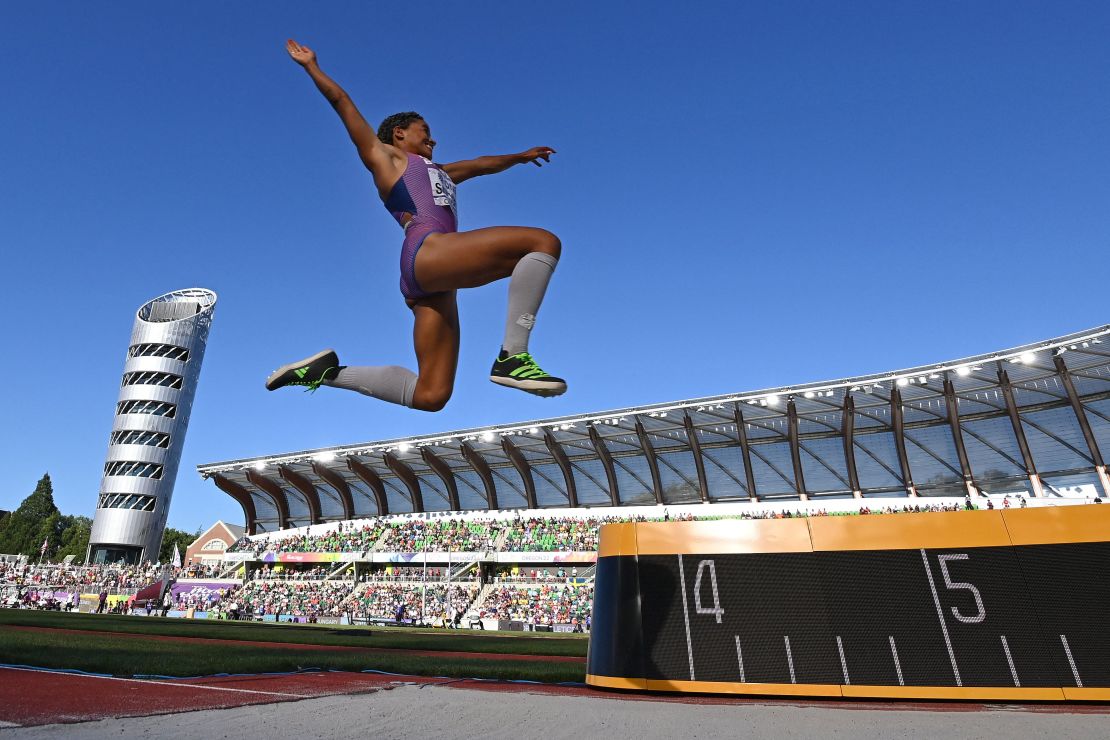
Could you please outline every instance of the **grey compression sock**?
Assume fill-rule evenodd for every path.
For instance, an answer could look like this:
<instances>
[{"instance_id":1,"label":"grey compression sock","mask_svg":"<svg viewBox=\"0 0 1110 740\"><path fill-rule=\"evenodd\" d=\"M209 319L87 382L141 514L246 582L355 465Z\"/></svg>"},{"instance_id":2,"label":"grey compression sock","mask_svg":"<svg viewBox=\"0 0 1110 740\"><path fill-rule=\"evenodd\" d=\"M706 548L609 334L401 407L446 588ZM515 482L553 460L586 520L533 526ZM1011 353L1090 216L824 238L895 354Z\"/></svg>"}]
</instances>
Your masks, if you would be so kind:
<instances>
[{"instance_id":1,"label":"grey compression sock","mask_svg":"<svg viewBox=\"0 0 1110 740\"><path fill-rule=\"evenodd\" d=\"M509 287L508 311L503 348L510 355L528 351L529 337L535 321L535 316L544 297L548 283L558 262L557 258L542 252L532 252L522 257L513 270Z\"/></svg>"},{"instance_id":2,"label":"grey compression sock","mask_svg":"<svg viewBox=\"0 0 1110 740\"><path fill-rule=\"evenodd\" d=\"M340 368L335 378L323 381L323 385L355 391L388 402L406 406L411 408L414 391L418 376L408 369L398 366L347 366Z\"/></svg>"}]
</instances>

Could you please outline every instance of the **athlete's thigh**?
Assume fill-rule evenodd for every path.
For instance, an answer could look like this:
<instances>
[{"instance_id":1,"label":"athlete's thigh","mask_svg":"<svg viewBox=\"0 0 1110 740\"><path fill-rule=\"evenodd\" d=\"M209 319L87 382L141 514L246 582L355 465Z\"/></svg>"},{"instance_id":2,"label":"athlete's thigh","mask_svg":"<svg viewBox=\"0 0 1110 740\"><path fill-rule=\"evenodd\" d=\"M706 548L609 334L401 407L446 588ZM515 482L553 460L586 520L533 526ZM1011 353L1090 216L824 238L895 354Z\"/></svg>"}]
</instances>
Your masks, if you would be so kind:
<instances>
[{"instance_id":1,"label":"athlete's thigh","mask_svg":"<svg viewBox=\"0 0 1110 740\"><path fill-rule=\"evenodd\" d=\"M435 396L445 394L448 398L453 387L458 360L460 329L455 291L447 291L416 300L412 306L414 314L414 327L413 338L418 364L418 380L417 391Z\"/></svg>"},{"instance_id":2,"label":"athlete's thigh","mask_svg":"<svg viewBox=\"0 0 1110 740\"><path fill-rule=\"evenodd\" d=\"M558 242L552 234L542 229L526 227L498 226L463 232L430 234L424 241L416 256L415 269L417 281L423 290L431 292L477 287L511 275L516 264L524 255L543 248L552 241Z\"/></svg>"}]
</instances>

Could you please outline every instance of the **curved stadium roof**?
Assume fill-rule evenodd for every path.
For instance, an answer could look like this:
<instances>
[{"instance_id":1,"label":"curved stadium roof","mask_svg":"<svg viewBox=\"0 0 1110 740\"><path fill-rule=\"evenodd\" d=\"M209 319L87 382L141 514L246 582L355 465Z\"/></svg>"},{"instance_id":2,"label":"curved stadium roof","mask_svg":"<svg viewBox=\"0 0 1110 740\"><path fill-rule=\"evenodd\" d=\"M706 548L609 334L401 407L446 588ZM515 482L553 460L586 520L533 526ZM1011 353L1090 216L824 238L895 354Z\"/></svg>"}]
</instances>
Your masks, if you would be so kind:
<instances>
[{"instance_id":1,"label":"curved stadium roof","mask_svg":"<svg viewBox=\"0 0 1110 740\"><path fill-rule=\"evenodd\" d=\"M336 520L411 512L614 506L892 496L962 496L968 493L1110 496L1104 453L1110 456L1110 324L1091 330L998 352L898 371L830 381L497 426L207 464L197 470L241 504L250 533Z\"/></svg>"}]
</instances>

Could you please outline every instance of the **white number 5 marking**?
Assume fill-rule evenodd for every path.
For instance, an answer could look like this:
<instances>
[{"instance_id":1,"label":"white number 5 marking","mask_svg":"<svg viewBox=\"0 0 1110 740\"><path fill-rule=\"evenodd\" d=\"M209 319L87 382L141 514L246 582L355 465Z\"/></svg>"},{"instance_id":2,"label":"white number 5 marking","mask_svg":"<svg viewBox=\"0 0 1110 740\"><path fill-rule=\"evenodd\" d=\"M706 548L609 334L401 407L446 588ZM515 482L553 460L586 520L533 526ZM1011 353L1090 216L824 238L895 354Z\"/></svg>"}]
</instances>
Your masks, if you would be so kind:
<instances>
[{"instance_id":1,"label":"white number 5 marking","mask_svg":"<svg viewBox=\"0 0 1110 740\"><path fill-rule=\"evenodd\" d=\"M958 554L939 555L938 559L943 578L946 586L949 590L965 589L970 591L978 611L975 616L963 616L954 605L950 610L958 621L965 623L981 623L985 618L985 608L979 590L973 585L969 583L952 581L948 572L947 561L952 560L968 560L968 554Z\"/></svg>"}]
</instances>

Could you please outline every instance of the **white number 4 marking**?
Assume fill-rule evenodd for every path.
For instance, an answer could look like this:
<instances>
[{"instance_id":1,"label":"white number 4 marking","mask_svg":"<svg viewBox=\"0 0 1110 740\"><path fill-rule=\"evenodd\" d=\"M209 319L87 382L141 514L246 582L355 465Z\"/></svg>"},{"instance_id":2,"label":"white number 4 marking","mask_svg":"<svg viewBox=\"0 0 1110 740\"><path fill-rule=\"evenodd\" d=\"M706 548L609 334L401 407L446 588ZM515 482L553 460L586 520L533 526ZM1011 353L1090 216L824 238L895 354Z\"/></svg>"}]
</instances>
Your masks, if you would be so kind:
<instances>
[{"instance_id":1,"label":"white number 4 marking","mask_svg":"<svg viewBox=\"0 0 1110 740\"><path fill-rule=\"evenodd\" d=\"M711 560L700 560L698 566L695 581L695 601L696 613L700 615L714 615L717 624L721 624L724 611L720 606L717 581L715 571L715 562ZM702 599L702 582L703 574L707 567L709 571L713 602L713 606L708 608L703 606Z\"/></svg>"}]
</instances>

